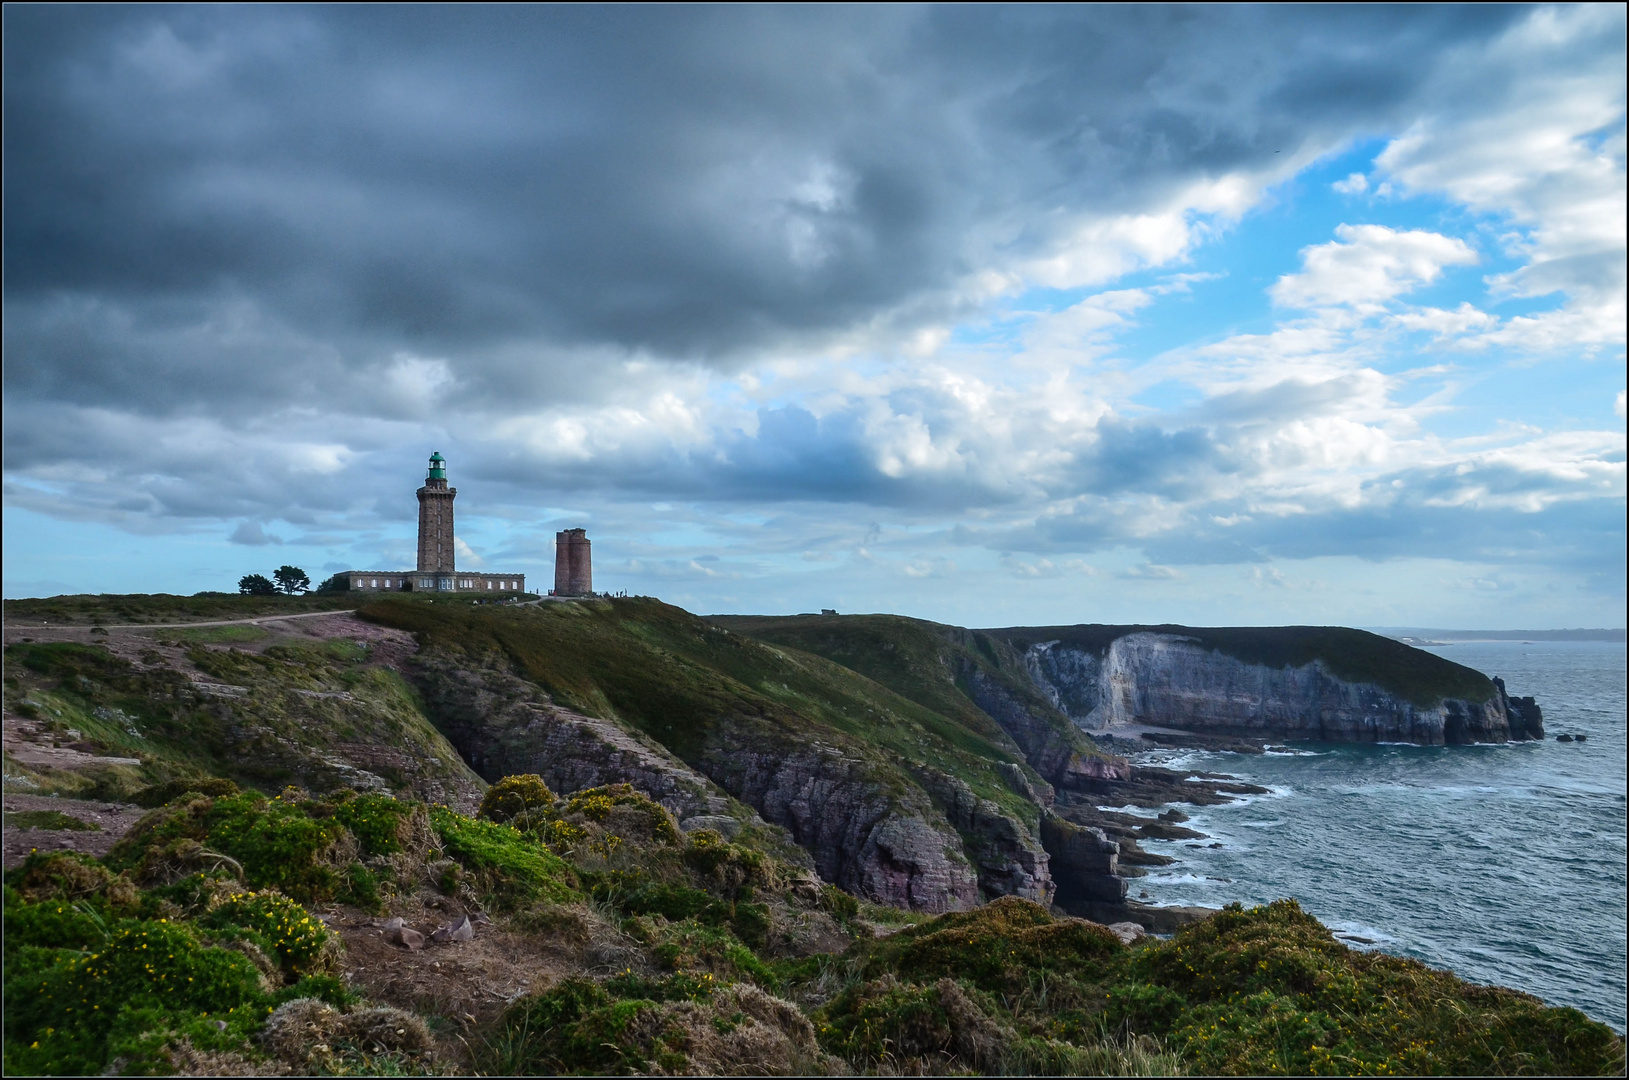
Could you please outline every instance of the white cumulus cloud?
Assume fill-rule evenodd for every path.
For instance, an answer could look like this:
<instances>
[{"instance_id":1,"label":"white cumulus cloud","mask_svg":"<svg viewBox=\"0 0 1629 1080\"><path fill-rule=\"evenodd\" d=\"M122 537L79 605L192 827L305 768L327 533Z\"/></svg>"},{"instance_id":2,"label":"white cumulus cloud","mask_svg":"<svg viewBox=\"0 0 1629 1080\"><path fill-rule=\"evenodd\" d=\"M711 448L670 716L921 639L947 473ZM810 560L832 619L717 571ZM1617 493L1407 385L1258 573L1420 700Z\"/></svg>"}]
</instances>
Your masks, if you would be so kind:
<instances>
[{"instance_id":1,"label":"white cumulus cloud","mask_svg":"<svg viewBox=\"0 0 1629 1080\"><path fill-rule=\"evenodd\" d=\"M1423 230L1398 231L1379 225L1339 225L1335 231L1337 240L1303 249L1303 269L1299 274L1285 275L1269 290L1274 302L1284 307L1301 308L1348 305L1358 308L1371 308L1437 278L1445 267L1476 264L1478 254L1462 240Z\"/></svg>"}]
</instances>

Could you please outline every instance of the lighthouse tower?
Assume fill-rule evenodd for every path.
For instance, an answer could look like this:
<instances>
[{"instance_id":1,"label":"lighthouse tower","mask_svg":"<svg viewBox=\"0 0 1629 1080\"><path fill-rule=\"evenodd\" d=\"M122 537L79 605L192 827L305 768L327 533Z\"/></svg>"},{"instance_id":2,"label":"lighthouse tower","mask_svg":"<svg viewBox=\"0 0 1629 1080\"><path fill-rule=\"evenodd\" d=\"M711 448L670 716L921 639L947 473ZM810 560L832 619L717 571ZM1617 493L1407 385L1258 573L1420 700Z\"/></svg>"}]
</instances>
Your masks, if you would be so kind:
<instances>
[{"instance_id":1,"label":"lighthouse tower","mask_svg":"<svg viewBox=\"0 0 1629 1080\"><path fill-rule=\"evenodd\" d=\"M397 590L401 592L457 592L482 595L481 600L516 599L525 592L525 575L516 573L456 571L454 553L455 540L453 506L458 491L448 486L445 458L439 453L434 453L429 460L428 476L417 492L419 504L417 572L412 574L401 570L373 571L350 570L336 574L333 580L342 587L354 590Z\"/></svg>"},{"instance_id":2,"label":"lighthouse tower","mask_svg":"<svg viewBox=\"0 0 1629 1080\"><path fill-rule=\"evenodd\" d=\"M416 491L419 503L417 569L421 574L454 574L454 526L453 503L458 491L448 486L445 459L437 452L431 455L426 483ZM453 588L450 583L444 588Z\"/></svg>"}]
</instances>

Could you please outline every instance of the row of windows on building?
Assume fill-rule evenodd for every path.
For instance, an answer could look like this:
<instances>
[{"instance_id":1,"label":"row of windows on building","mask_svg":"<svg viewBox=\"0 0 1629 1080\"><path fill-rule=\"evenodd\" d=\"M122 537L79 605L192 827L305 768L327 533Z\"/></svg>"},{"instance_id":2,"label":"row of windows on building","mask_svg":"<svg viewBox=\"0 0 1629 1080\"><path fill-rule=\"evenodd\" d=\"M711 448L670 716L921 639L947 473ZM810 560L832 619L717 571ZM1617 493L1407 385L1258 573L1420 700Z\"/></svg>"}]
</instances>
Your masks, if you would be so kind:
<instances>
[{"instance_id":1,"label":"row of windows on building","mask_svg":"<svg viewBox=\"0 0 1629 1080\"><path fill-rule=\"evenodd\" d=\"M458 578L454 579L441 579L440 590L452 589L500 591L519 591L523 585L521 580ZM359 578L354 579L353 588L392 589L405 589L409 587L408 579L376 578ZM438 586L436 577L417 578L412 587L418 590L436 590Z\"/></svg>"}]
</instances>

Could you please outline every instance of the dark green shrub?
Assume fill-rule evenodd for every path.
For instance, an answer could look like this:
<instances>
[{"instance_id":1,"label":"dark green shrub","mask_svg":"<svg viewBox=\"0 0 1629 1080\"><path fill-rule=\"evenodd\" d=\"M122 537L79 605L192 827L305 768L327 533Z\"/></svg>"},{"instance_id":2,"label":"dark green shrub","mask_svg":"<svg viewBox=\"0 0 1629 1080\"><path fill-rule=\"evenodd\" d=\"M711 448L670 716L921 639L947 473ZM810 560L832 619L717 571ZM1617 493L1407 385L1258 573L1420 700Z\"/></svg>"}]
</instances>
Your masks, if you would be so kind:
<instances>
[{"instance_id":1,"label":"dark green shrub","mask_svg":"<svg viewBox=\"0 0 1629 1080\"><path fill-rule=\"evenodd\" d=\"M107 1066L113 1044L138 1043L143 1032L209 1027L199 1033L207 1045L224 1037L241 1046L264 1018L266 1007L257 969L241 954L202 945L187 927L162 921L121 920L105 940L87 952L64 948L31 950L22 963L8 966L5 991L7 1018L6 1073L98 1074ZM225 1033L214 1025L188 1025L186 1021L210 1017L228 1025ZM146 1048L149 1057L163 1045L148 1038Z\"/></svg>"},{"instance_id":2,"label":"dark green shrub","mask_svg":"<svg viewBox=\"0 0 1629 1080\"><path fill-rule=\"evenodd\" d=\"M656 1002L647 998L620 998L591 980L570 977L543 994L522 1000L509 1008L500 1025L519 1046L510 1063L511 1071L545 1075L552 1073L623 1073L646 1070L649 1063L628 1031L640 1014L655 1007Z\"/></svg>"},{"instance_id":3,"label":"dark green shrub","mask_svg":"<svg viewBox=\"0 0 1629 1080\"><path fill-rule=\"evenodd\" d=\"M749 979L771 989L778 985L775 972L735 936L728 925L707 923L691 919L669 924L660 928L652 945L651 954L668 969L678 973L703 973L730 979Z\"/></svg>"},{"instance_id":4,"label":"dark green shrub","mask_svg":"<svg viewBox=\"0 0 1629 1080\"><path fill-rule=\"evenodd\" d=\"M1138 981L1161 984L1185 997L1190 1007L1143 1018L1151 1028L1169 1024L1161 1033L1202 1072L1381 1072L1462 1075L1525 1073L1598 1074L1622 1070L1623 1041L1575 1010L1546 1007L1534 997L1509 990L1476 986L1409 960L1350 950L1291 899L1247 911L1234 904L1213 918L1180 931L1172 941L1130 953L1126 973Z\"/></svg>"},{"instance_id":5,"label":"dark green shrub","mask_svg":"<svg viewBox=\"0 0 1629 1080\"><path fill-rule=\"evenodd\" d=\"M665 1003L709 1003L719 985L711 974L679 973L655 979L629 973L600 983L581 978L565 979L546 992L514 1003L499 1021L497 1037L490 1041L488 1072L536 1075L559 1074L625 1074L658 1071L685 1072L690 1039L681 1027L652 1022L650 1014L662 1009ZM711 1027L728 1031L730 1018L714 1017Z\"/></svg>"},{"instance_id":6,"label":"dark green shrub","mask_svg":"<svg viewBox=\"0 0 1629 1080\"><path fill-rule=\"evenodd\" d=\"M559 816L568 819L575 816L597 823L617 822L625 839L676 846L685 842L672 816L665 808L628 784L622 783L586 789L571 796L559 809Z\"/></svg>"},{"instance_id":7,"label":"dark green shrub","mask_svg":"<svg viewBox=\"0 0 1629 1080\"><path fill-rule=\"evenodd\" d=\"M106 913L82 901L49 900L30 904L15 890L6 886L3 906L4 954L7 965L11 963L14 953L26 947L57 948L88 950L105 942L109 933L109 919Z\"/></svg>"},{"instance_id":8,"label":"dark green shrub","mask_svg":"<svg viewBox=\"0 0 1629 1080\"><path fill-rule=\"evenodd\" d=\"M891 976L847 989L822 1012L824 1023L817 1025L821 1046L863 1068L873 1068L881 1061L909 1071L943 1072L954 1062L960 1068L990 1069L998 1063L1005 1041L1004 1034L990 1022L979 1002L951 979L924 984L905 984Z\"/></svg>"},{"instance_id":9,"label":"dark green shrub","mask_svg":"<svg viewBox=\"0 0 1629 1080\"><path fill-rule=\"evenodd\" d=\"M215 777L199 777L195 778L172 780L148 786L134 793L130 799L138 805L149 808L161 807L184 795L199 794L215 797L235 796L240 790L237 784L227 779Z\"/></svg>"},{"instance_id":10,"label":"dark green shrub","mask_svg":"<svg viewBox=\"0 0 1629 1080\"><path fill-rule=\"evenodd\" d=\"M5 875L7 885L17 890L20 899L27 902L72 901L96 898L116 909L132 909L138 901L139 892L126 876L113 874L92 856L74 851L49 852L32 852L22 864Z\"/></svg>"},{"instance_id":11,"label":"dark green shrub","mask_svg":"<svg viewBox=\"0 0 1629 1080\"><path fill-rule=\"evenodd\" d=\"M921 980L943 977L968 980L982 990L999 993L1021 990L1040 974L1080 981L1107 979L1124 947L1108 928L1074 919L1057 919L1037 904L1009 896L968 912L946 915L898 933L880 943L865 970L875 976L891 970Z\"/></svg>"},{"instance_id":12,"label":"dark green shrub","mask_svg":"<svg viewBox=\"0 0 1629 1080\"><path fill-rule=\"evenodd\" d=\"M1138 982L1131 982L1113 986L1105 996L1102 1025L1106 1030L1153 1031L1168 1031L1179 1022L1189 1006L1187 999L1167 987Z\"/></svg>"},{"instance_id":13,"label":"dark green shrub","mask_svg":"<svg viewBox=\"0 0 1629 1080\"><path fill-rule=\"evenodd\" d=\"M252 792L212 799L204 795L177 801L144 817L106 858L113 867L136 870L141 880L155 883L171 880L210 861L211 854L227 856L241 868L245 884L254 889L274 888L303 903L333 898L344 882L335 867L339 843L348 831L336 819L312 819L293 792L273 800Z\"/></svg>"},{"instance_id":14,"label":"dark green shrub","mask_svg":"<svg viewBox=\"0 0 1629 1080\"><path fill-rule=\"evenodd\" d=\"M699 915L718 902L705 892L684 886L648 881L621 895L601 884L592 891L596 898L613 901L626 913L634 915L660 915L670 920L681 920Z\"/></svg>"},{"instance_id":15,"label":"dark green shrub","mask_svg":"<svg viewBox=\"0 0 1629 1080\"><path fill-rule=\"evenodd\" d=\"M839 920L847 920L856 917L859 911L859 904L856 898L836 886L827 884L820 887L821 907Z\"/></svg>"}]
</instances>

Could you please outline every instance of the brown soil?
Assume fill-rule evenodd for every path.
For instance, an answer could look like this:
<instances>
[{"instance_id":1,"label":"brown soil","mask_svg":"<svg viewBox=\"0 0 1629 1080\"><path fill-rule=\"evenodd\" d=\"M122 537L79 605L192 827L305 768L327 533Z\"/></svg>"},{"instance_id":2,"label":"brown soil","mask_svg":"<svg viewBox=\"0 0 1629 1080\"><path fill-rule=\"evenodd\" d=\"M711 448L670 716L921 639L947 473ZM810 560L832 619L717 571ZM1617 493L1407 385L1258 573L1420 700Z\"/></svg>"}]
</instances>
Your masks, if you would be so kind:
<instances>
[{"instance_id":1,"label":"brown soil","mask_svg":"<svg viewBox=\"0 0 1629 1080\"><path fill-rule=\"evenodd\" d=\"M8 812L39 810L54 811L100 826L100 831L54 830L5 828L3 839L3 866L8 870L21 863L31 851L77 850L101 857L148 811L139 806L85 801L58 797L6 793L3 798L3 809Z\"/></svg>"},{"instance_id":2,"label":"brown soil","mask_svg":"<svg viewBox=\"0 0 1629 1080\"><path fill-rule=\"evenodd\" d=\"M239 620L234 622L150 627L112 627L107 634L92 634L89 627L37 626L6 626L3 636L7 646L26 640L37 642L71 642L100 645L142 669L153 667L143 655L155 651L164 665L202 679L186 658L186 645L172 643L175 633L222 625L252 626L267 632L268 636L257 641L207 646L257 652L291 640L319 640L345 637L370 645L372 664L399 668L418 648L410 634L364 622L349 612Z\"/></svg>"},{"instance_id":3,"label":"brown soil","mask_svg":"<svg viewBox=\"0 0 1629 1080\"><path fill-rule=\"evenodd\" d=\"M479 1042L478 1032L490 1025L513 1000L546 989L562 978L592 968L597 951L594 945L543 935L522 934L505 920L477 925L474 941L428 944L414 951L392 942L383 926L391 915L403 917L406 926L428 936L439 927L457 920L466 910L456 902L432 894L395 901L382 915L334 904L318 915L344 944L343 972L347 983L372 1001L454 1021L458 1030L438 1032L438 1056L442 1062L467 1071Z\"/></svg>"}]
</instances>

